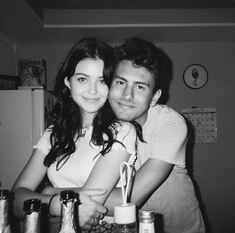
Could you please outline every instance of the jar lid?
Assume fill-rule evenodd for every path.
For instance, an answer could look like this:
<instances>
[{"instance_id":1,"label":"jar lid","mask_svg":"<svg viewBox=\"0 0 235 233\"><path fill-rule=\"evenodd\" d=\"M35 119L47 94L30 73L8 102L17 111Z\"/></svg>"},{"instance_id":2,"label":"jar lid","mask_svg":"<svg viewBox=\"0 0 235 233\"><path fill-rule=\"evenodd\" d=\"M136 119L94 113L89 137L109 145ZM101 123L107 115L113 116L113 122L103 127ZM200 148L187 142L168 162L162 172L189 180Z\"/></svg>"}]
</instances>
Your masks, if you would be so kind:
<instances>
[{"instance_id":1,"label":"jar lid","mask_svg":"<svg viewBox=\"0 0 235 233\"><path fill-rule=\"evenodd\" d=\"M115 206L114 209L114 222L118 224L127 224L136 222L136 208L135 204L131 203L127 203L126 205Z\"/></svg>"}]
</instances>

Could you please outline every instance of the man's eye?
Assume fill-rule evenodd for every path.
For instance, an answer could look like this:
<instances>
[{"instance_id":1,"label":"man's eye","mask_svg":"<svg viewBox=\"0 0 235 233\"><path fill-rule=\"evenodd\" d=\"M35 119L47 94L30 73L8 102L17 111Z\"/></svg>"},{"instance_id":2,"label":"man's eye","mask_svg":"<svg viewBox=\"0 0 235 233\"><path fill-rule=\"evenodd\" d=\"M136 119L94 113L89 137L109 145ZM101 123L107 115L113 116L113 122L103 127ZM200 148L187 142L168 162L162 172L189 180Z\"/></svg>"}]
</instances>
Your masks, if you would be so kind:
<instances>
[{"instance_id":1,"label":"man's eye","mask_svg":"<svg viewBox=\"0 0 235 233\"><path fill-rule=\"evenodd\" d=\"M137 85L137 89L141 90L145 90L145 87L141 85Z\"/></svg>"},{"instance_id":2,"label":"man's eye","mask_svg":"<svg viewBox=\"0 0 235 233\"><path fill-rule=\"evenodd\" d=\"M105 79L101 79L98 81L102 84L106 84L104 80Z\"/></svg>"},{"instance_id":3,"label":"man's eye","mask_svg":"<svg viewBox=\"0 0 235 233\"><path fill-rule=\"evenodd\" d=\"M117 80L116 83L118 85L124 85L124 81L120 80Z\"/></svg>"}]
</instances>

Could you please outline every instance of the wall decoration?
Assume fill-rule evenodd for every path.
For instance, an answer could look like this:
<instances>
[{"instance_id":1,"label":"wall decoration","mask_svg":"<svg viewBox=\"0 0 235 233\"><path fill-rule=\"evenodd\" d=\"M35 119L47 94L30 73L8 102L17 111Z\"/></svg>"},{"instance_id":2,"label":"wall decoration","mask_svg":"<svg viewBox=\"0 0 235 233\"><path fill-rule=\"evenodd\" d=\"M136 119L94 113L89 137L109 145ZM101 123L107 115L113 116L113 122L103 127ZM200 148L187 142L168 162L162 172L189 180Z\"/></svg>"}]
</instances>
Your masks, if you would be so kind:
<instances>
[{"instance_id":1,"label":"wall decoration","mask_svg":"<svg viewBox=\"0 0 235 233\"><path fill-rule=\"evenodd\" d=\"M193 64L189 66L185 69L185 70L183 74L183 79L186 85L191 88L193 89L197 89L201 88L206 85L206 84L208 80L208 74L206 69L204 66L197 64Z\"/></svg>"},{"instance_id":2,"label":"wall decoration","mask_svg":"<svg viewBox=\"0 0 235 233\"><path fill-rule=\"evenodd\" d=\"M182 115L189 120L192 124L194 128L195 132L195 138L197 143L202 143L217 142L218 139L217 134L217 127L216 112L216 108L212 107L208 108L197 108L193 107L195 108L188 108L182 109Z\"/></svg>"},{"instance_id":3,"label":"wall decoration","mask_svg":"<svg viewBox=\"0 0 235 233\"><path fill-rule=\"evenodd\" d=\"M18 85L19 87L20 81L20 80L18 76L4 75L0 75L0 90L6 90L13 89L17 89Z\"/></svg>"},{"instance_id":4,"label":"wall decoration","mask_svg":"<svg viewBox=\"0 0 235 233\"><path fill-rule=\"evenodd\" d=\"M44 89L46 89L46 62L44 59L38 60L24 59L20 59L18 62L18 73L20 77L21 82L21 86L30 86L34 87L43 86Z\"/></svg>"}]
</instances>

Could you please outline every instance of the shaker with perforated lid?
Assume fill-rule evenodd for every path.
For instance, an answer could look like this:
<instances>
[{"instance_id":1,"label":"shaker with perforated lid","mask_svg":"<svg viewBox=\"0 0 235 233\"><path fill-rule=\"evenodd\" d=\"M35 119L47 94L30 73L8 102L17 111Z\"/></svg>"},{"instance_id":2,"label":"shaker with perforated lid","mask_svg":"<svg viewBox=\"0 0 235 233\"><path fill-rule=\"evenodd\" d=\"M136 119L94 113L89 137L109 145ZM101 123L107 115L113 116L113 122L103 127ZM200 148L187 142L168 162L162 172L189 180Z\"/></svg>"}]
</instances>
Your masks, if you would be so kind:
<instances>
[{"instance_id":1,"label":"shaker with perforated lid","mask_svg":"<svg viewBox=\"0 0 235 233\"><path fill-rule=\"evenodd\" d=\"M139 220L139 233L155 233L155 227L154 222L155 218L155 214L153 210L139 210L138 218Z\"/></svg>"}]
</instances>

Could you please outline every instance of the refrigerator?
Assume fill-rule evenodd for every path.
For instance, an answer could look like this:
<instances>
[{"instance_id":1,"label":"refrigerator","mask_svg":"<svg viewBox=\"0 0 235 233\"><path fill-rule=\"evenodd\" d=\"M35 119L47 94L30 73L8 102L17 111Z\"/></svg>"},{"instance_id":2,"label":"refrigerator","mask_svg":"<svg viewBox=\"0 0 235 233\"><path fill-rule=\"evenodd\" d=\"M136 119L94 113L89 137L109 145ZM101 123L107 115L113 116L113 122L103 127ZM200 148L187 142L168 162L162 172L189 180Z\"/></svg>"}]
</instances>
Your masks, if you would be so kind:
<instances>
[{"instance_id":1,"label":"refrigerator","mask_svg":"<svg viewBox=\"0 0 235 233\"><path fill-rule=\"evenodd\" d=\"M0 189L11 189L17 177L27 162L33 151L33 146L44 132L46 125L46 119L49 111L53 108L54 102L54 96L49 92L42 89L28 89L24 90L0 90Z\"/></svg>"}]
</instances>

